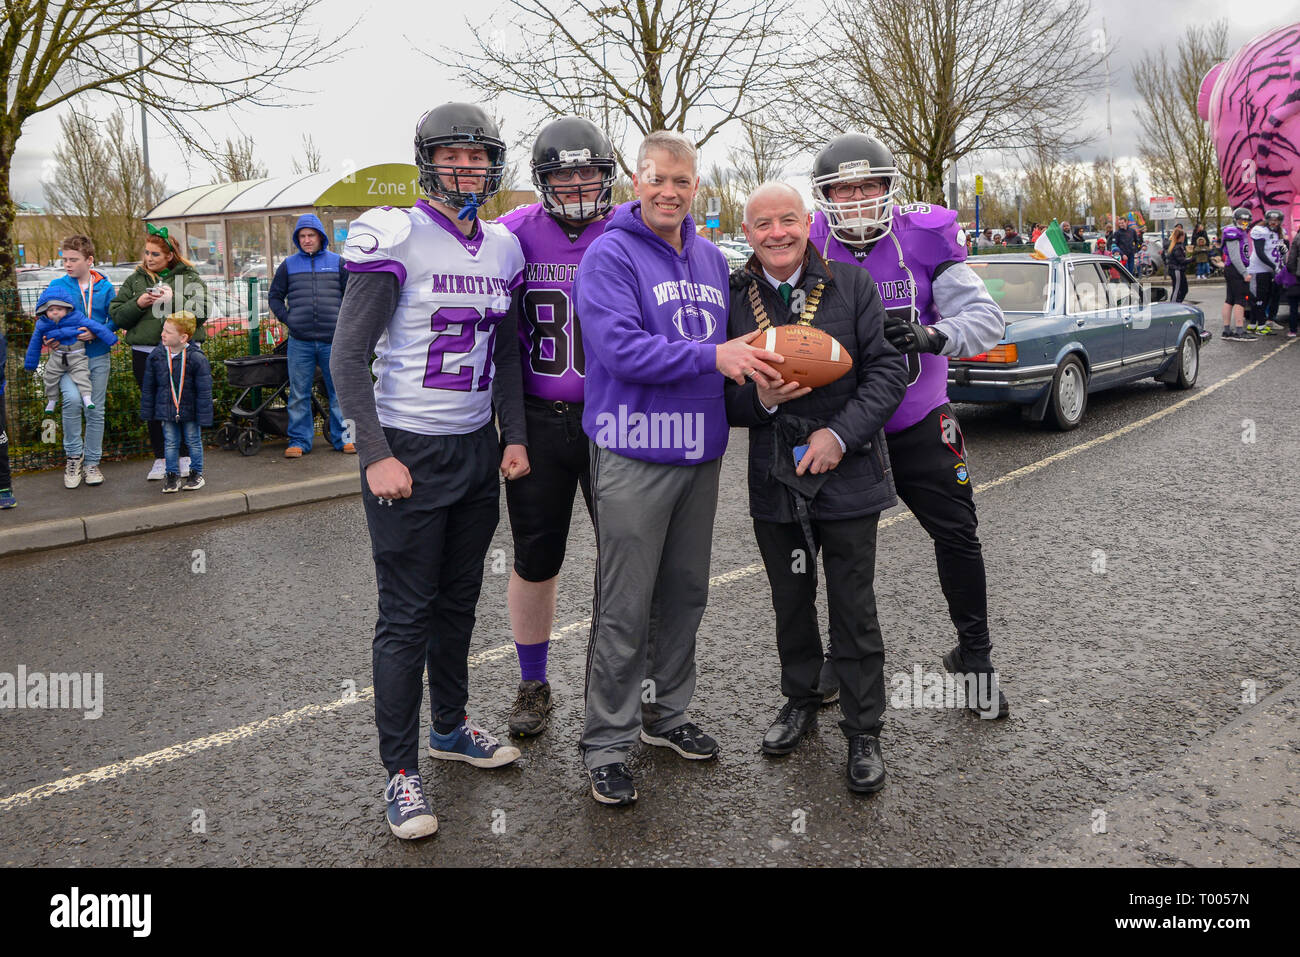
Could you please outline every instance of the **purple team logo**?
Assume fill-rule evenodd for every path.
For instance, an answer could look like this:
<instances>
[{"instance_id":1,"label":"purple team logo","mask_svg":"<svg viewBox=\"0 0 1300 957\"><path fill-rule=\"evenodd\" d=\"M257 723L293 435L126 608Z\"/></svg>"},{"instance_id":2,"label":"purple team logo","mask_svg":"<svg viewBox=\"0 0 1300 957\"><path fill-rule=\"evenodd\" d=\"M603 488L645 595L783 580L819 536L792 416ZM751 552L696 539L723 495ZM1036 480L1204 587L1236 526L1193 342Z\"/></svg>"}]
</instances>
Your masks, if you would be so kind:
<instances>
[{"instance_id":1,"label":"purple team logo","mask_svg":"<svg viewBox=\"0 0 1300 957\"><path fill-rule=\"evenodd\" d=\"M673 316L672 321L679 333L686 339L694 341L707 341L713 334L716 328L716 321L710 312L688 302L683 304Z\"/></svg>"},{"instance_id":2,"label":"purple team logo","mask_svg":"<svg viewBox=\"0 0 1300 957\"><path fill-rule=\"evenodd\" d=\"M379 241L377 237L369 233L357 233L349 236L346 243L346 247L354 249L364 255L369 255L374 253L378 249Z\"/></svg>"}]
</instances>

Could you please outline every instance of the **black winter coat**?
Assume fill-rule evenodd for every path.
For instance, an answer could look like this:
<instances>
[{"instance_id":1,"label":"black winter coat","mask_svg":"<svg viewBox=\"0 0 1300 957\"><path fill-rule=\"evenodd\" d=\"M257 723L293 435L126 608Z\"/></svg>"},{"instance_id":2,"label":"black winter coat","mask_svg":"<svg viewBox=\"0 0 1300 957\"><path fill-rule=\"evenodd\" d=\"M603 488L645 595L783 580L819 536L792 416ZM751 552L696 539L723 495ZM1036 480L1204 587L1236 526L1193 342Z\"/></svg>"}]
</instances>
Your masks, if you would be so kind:
<instances>
[{"instance_id":1,"label":"black winter coat","mask_svg":"<svg viewBox=\"0 0 1300 957\"><path fill-rule=\"evenodd\" d=\"M141 388L141 416L143 420L175 421L176 410L172 396L173 385L180 390L180 421L197 421L201 426L208 427L213 424L212 377L209 360L193 341L187 344L185 355L185 380L182 388L180 381L182 356L178 355L171 362L171 385L169 379L167 347L160 344L149 355Z\"/></svg>"},{"instance_id":2,"label":"black winter coat","mask_svg":"<svg viewBox=\"0 0 1300 957\"><path fill-rule=\"evenodd\" d=\"M854 360L854 369L838 380L779 407L770 416L758 401L757 387L752 381L739 386L729 378L724 386L729 424L749 427L748 477L751 517L768 522L793 522L797 520L789 488L772 477L775 418L794 415L832 430L841 437L848 451L809 503L809 517L814 520L841 520L877 514L897 501L882 427L903 399L907 385L906 360L882 337L885 312L874 281L862 267L830 265L809 245L798 287L807 296L821 279L827 282L811 324L833 336ZM732 273L728 339L754 332L758 327L750 305L749 286L755 283L769 319L776 325L799 320L763 275L755 256L748 264Z\"/></svg>"}]
</instances>

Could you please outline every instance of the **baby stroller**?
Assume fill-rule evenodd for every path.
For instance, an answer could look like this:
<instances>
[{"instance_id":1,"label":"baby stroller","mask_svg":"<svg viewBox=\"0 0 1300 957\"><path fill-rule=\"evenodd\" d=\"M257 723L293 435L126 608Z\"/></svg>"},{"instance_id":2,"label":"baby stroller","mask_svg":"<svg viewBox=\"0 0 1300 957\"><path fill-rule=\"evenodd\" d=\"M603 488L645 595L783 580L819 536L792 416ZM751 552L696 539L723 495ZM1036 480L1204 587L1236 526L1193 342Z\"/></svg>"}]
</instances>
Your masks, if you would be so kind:
<instances>
[{"instance_id":1,"label":"baby stroller","mask_svg":"<svg viewBox=\"0 0 1300 957\"><path fill-rule=\"evenodd\" d=\"M259 453L264 438L268 436L287 436L289 380L286 339L269 354L246 356L223 360L229 385L243 390L230 409L230 418L218 429L217 438L224 450L238 449L244 457ZM311 399L313 416L319 416L323 419L322 432L330 442L328 402L324 393L323 376L317 369ZM255 389L263 389L262 401L254 407L250 397Z\"/></svg>"}]
</instances>

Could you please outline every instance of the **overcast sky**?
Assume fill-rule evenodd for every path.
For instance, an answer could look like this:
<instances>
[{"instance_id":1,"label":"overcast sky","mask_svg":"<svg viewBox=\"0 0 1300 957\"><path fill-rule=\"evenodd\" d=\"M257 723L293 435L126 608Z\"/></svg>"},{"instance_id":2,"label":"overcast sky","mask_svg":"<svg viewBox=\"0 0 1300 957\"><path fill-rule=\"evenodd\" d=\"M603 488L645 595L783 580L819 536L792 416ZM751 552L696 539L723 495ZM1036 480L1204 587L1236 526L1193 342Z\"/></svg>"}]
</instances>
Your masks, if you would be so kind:
<instances>
[{"instance_id":1,"label":"overcast sky","mask_svg":"<svg viewBox=\"0 0 1300 957\"><path fill-rule=\"evenodd\" d=\"M272 175L288 175L303 132L310 132L322 152L325 169L336 169L348 163L358 167L381 162L411 162L414 123L427 108L450 99L472 99L472 94L444 77L424 52L445 43L468 49L471 30L460 14L440 19L450 4L411 5L390 0L322 0L319 21L336 27L359 17L360 22L346 43L352 51L338 63L299 79L297 86L317 91L310 99L289 109L238 110L208 121L214 143L247 132L256 140L256 155ZM1187 25L1220 17L1228 10L1220 0L1148 0L1139 7L1130 0L1094 0L1090 21L1099 28L1103 17L1115 47L1112 62L1114 140L1117 159L1132 156L1138 132L1131 66L1144 53L1162 46L1172 49ZM18 144L10 187L16 200L43 204L42 175L48 175L59 133L58 111L49 111L29 121ZM186 164L186 157L160 132L161 123L150 123L151 165L166 177L168 192L213 181L213 169L202 162ZM1239 4L1231 8L1230 53L1253 36L1296 19L1284 13L1285 3ZM1100 131L1100 138L1081 152L1084 159L1106 154L1104 97L1099 94L1080 117L1080 128ZM528 110L516 102L491 105L509 125L520 125ZM998 163L995 156L962 162L958 171L963 179ZM480 5L455 5L483 10L470 18L480 25L504 0L486 0ZM714 139L705 149L704 162L723 157L730 139ZM101 117L113 104L92 98L75 106ZM794 169L790 177L801 179L806 170ZM820 0L801 0L816 10ZM138 114L131 119L138 133Z\"/></svg>"}]
</instances>

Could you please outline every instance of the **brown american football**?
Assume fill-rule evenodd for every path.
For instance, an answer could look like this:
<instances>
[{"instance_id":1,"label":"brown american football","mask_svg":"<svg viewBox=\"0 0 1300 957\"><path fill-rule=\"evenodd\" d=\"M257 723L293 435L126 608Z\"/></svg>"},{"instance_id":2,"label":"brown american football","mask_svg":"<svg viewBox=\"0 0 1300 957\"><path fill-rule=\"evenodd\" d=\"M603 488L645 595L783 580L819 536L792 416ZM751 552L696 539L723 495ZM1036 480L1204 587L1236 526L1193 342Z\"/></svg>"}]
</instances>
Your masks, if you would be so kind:
<instances>
[{"instance_id":1,"label":"brown american football","mask_svg":"<svg viewBox=\"0 0 1300 957\"><path fill-rule=\"evenodd\" d=\"M782 355L786 362L772 365L787 382L796 381L802 386L818 388L835 381L847 373L854 366L851 357L835 338L824 331L808 325L788 324L769 327L765 332L758 332L750 341L752 345Z\"/></svg>"}]
</instances>

